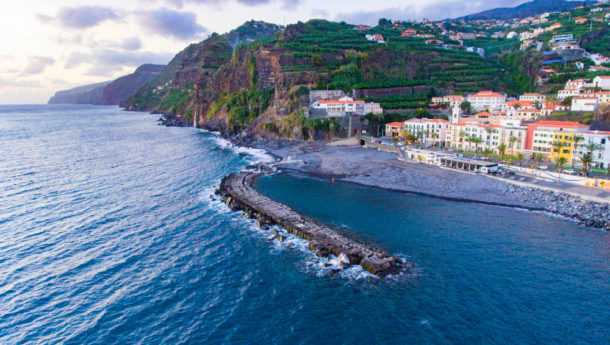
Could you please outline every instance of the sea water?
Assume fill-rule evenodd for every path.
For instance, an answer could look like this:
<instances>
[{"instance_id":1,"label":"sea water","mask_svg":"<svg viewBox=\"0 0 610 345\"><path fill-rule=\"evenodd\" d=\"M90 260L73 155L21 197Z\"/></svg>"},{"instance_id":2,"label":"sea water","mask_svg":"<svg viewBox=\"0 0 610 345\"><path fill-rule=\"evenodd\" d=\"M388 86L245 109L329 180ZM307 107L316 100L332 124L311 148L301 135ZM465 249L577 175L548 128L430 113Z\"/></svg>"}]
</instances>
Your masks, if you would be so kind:
<instances>
[{"instance_id":1,"label":"sea water","mask_svg":"<svg viewBox=\"0 0 610 345\"><path fill-rule=\"evenodd\" d=\"M255 186L260 192L365 241L409 260L415 265L409 275L382 280L356 268L331 276L332 260L321 260L307 250L306 242L292 236L283 244L267 240L267 233L228 208L212 195L222 176L253 163L272 159L262 151L235 147L214 134L193 128L167 128L158 126L154 115L121 111L115 107L71 106L1 106L0 111L0 343L133 344L608 344L610 339L610 234L546 215L505 208L463 203L283 175L262 178Z\"/></svg>"}]
</instances>

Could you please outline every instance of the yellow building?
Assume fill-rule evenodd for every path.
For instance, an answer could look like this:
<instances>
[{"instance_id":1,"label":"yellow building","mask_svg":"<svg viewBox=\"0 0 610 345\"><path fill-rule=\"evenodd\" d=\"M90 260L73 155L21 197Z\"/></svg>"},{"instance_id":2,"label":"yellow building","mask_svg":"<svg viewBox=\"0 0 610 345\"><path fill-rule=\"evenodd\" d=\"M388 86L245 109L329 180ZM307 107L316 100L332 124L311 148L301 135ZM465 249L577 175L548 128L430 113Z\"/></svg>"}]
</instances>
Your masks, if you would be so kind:
<instances>
[{"instance_id":1,"label":"yellow building","mask_svg":"<svg viewBox=\"0 0 610 345\"><path fill-rule=\"evenodd\" d=\"M573 149L573 141L574 133L560 132L553 132L553 141L551 142L552 150L550 157L551 161L558 161L558 157L565 157L568 163L572 161ZM555 146L554 143L560 143L564 146L561 147Z\"/></svg>"},{"instance_id":2,"label":"yellow building","mask_svg":"<svg viewBox=\"0 0 610 345\"><path fill-rule=\"evenodd\" d=\"M565 157L568 162L572 162L574 149L573 140L574 136L589 130L589 126L569 121L543 121L533 123L528 125L527 133L526 149L533 154L542 153L550 160L555 161L560 157ZM559 142L561 146L554 144Z\"/></svg>"}]
</instances>

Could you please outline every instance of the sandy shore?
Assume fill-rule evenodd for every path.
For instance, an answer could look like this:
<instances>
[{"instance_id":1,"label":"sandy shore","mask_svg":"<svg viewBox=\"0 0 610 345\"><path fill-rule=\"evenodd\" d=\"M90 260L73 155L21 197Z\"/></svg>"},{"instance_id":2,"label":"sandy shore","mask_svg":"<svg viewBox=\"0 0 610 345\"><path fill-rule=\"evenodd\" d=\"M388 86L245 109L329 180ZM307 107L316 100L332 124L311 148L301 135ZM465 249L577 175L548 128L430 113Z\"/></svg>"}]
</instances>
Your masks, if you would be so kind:
<instances>
[{"instance_id":1,"label":"sandy shore","mask_svg":"<svg viewBox=\"0 0 610 345\"><path fill-rule=\"evenodd\" d=\"M610 211L608 202L594 202L566 193L533 187L520 186L501 180L479 175L422 164L397 161L396 154L355 146L328 146L321 142L311 143L268 140L256 141L254 146L266 150L275 156L286 161L281 167L284 172L297 175L306 174L369 186L457 200L515 207L544 211L578 220L587 225L610 230Z\"/></svg>"}]
</instances>

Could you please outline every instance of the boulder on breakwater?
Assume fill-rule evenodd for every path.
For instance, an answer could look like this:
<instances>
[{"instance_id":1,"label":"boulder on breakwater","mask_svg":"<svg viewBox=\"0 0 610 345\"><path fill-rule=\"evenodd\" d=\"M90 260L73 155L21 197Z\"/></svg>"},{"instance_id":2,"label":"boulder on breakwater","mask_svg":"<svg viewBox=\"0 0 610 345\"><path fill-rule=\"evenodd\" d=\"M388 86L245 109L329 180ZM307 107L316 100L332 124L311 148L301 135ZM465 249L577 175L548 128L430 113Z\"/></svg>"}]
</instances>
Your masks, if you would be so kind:
<instances>
[{"instance_id":1,"label":"boulder on breakwater","mask_svg":"<svg viewBox=\"0 0 610 345\"><path fill-rule=\"evenodd\" d=\"M320 256L327 256L331 254L337 256L340 267L345 268L357 264L374 274L382 277L391 274L395 274L407 269L410 265L399 258L388 254L383 251L353 240L336 231L330 227L301 214L285 205L274 201L260 194L251 187L254 180L263 173L248 170L235 174L230 174L224 177L217 192L224 200L231 210L235 211L239 210L243 211L245 217L257 219L260 228L267 228L271 225L280 225L287 231L308 241L310 249ZM281 241L285 239L275 230L271 230L269 238Z\"/></svg>"}]
</instances>

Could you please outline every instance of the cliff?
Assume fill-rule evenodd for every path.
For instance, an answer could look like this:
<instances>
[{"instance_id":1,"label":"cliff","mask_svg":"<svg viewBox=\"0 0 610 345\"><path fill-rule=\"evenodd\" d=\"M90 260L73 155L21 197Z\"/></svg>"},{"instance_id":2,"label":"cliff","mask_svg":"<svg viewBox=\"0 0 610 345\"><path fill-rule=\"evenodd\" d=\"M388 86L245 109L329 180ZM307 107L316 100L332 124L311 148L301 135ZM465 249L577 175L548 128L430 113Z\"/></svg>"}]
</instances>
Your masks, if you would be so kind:
<instances>
[{"instance_id":1,"label":"cliff","mask_svg":"<svg viewBox=\"0 0 610 345\"><path fill-rule=\"evenodd\" d=\"M164 65L145 64L137 68L134 73L119 78L113 81L111 81L83 86L64 91L59 91L49 100L48 104L82 104L105 105L118 105L141 89L141 87L158 77L165 67Z\"/></svg>"},{"instance_id":2,"label":"cliff","mask_svg":"<svg viewBox=\"0 0 610 345\"><path fill-rule=\"evenodd\" d=\"M48 104L101 104L103 97L104 88L113 81L108 81L104 82L82 86L67 90L57 92L48 102Z\"/></svg>"},{"instance_id":3,"label":"cliff","mask_svg":"<svg viewBox=\"0 0 610 345\"><path fill-rule=\"evenodd\" d=\"M475 20L524 18L526 17L539 15L546 12L565 11L571 10L577 7L594 3L594 1L578 1L556 0L536 0L528 2L510 8L496 8L458 18L456 19Z\"/></svg>"}]
</instances>

